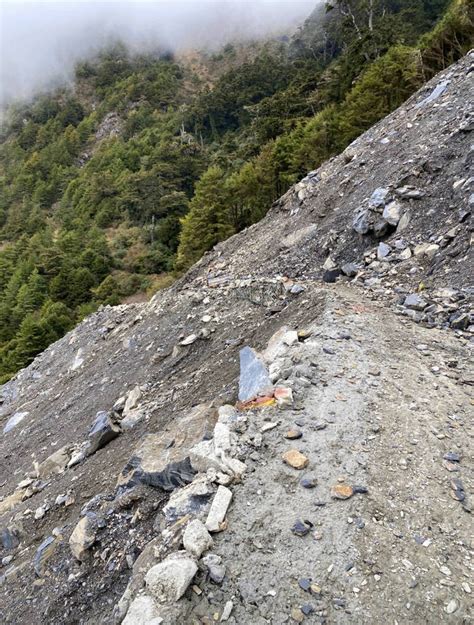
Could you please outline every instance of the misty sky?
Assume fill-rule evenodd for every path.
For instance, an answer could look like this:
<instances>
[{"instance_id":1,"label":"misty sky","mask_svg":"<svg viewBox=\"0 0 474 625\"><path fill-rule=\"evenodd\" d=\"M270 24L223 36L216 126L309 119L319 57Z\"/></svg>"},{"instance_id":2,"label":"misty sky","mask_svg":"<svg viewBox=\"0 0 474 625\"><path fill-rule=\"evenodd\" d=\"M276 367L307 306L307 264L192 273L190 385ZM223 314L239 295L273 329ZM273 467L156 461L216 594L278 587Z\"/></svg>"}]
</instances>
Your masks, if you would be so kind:
<instances>
[{"instance_id":1,"label":"misty sky","mask_svg":"<svg viewBox=\"0 0 474 625\"><path fill-rule=\"evenodd\" d=\"M216 47L235 38L250 38L280 31L288 25L296 25L306 18L316 4L316 0L192 0L118 1L69 0L22 2L15 0L0 0L0 105L12 97L24 98L59 81L65 81L70 77L75 61L89 55L112 40L120 38L135 50L148 50L163 47L176 51L191 48Z\"/></svg>"}]
</instances>

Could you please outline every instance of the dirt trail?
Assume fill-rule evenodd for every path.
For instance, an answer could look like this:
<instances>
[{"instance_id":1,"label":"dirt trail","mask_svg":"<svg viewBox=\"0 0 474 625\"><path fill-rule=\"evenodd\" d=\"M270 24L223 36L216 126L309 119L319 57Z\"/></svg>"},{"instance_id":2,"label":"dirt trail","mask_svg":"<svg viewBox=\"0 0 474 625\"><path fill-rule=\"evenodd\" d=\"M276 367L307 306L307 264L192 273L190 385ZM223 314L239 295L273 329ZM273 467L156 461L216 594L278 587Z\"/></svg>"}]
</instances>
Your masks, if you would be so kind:
<instances>
[{"instance_id":1,"label":"dirt trail","mask_svg":"<svg viewBox=\"0 0 474 625\"><path fill-rule=\"evenodd\" d=\"M454 359L462 368L465 356L458 340L438 332L406 324L391 313L355 297L354 290L332 290L324 313L303 329L313 331L311 338L289 348L285 356L294 372L310 382L296 394L303 397L298 410L263 409L249 416L249 428L241 444L249 448L246 459L251 469L243 484L235 487L233 504L228 516L228 528L216 542L215 552L227 563L227 576L220 590L208 585L204 593L212 593L212 602L202 599L195 610L198 614L218 612L229 599L234 601L233 623L258 625L290 623L292 610L309 604L314 611L304 621L310 623L414 623L469 622L472 606L469 581L472 574L469 553L473 538L469 503L452 500L450 478L461 478L466 492L472 492L472 466L469 455L472 424L469 417L472 406L465 387L457 383ZM289 448L296 448L309 458L309 467L300 472L283 464L281 456ZM331 498L332 487L341 482L369 490L344 501ZM460 454L459 472L449 473L443 465L443 456L449 451ZM306 537L295 536L290 530L297 519L310 521L314 526ZM302 589L297 582L308 579L322 589L312 594ZM292 427L301 430L303 438L292 442L283 437ZM302 488L300 479L308 476L317 478L316 488ZM262 425L279 422L276 428L260 435Z\"/></svg>"}]
</instances>

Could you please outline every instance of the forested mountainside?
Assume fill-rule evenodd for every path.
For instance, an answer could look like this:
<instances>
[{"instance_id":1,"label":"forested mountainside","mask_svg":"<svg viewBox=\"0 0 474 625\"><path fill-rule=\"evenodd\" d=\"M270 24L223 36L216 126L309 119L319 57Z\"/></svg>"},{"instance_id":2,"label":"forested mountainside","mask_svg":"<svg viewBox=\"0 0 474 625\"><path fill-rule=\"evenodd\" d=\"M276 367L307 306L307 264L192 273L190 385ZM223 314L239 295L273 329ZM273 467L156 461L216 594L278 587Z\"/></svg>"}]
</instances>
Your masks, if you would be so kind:
<instances>
[{"instance_id":1,"label":"forested mountainside","mask_svg":"<svg viewBox=\"0 0 474 625\"><path fill-rule=\"evenodd\" d=\"M309 170L342 150L356 137L396 107L429 78L465 53L474 43L474 9L471 0L380 1L342 0L318 8L293 37L247 45L228 45L218 53L175 58L168 54L133 56L119 43L77 66L73 85L37 97L32 103L11 105L3 125L0 152L0 379L5 381L100 304L120 302L136 293L152 292L171 281L215 244L260 219L276 199Z\"/></svg>"}]
</instances>

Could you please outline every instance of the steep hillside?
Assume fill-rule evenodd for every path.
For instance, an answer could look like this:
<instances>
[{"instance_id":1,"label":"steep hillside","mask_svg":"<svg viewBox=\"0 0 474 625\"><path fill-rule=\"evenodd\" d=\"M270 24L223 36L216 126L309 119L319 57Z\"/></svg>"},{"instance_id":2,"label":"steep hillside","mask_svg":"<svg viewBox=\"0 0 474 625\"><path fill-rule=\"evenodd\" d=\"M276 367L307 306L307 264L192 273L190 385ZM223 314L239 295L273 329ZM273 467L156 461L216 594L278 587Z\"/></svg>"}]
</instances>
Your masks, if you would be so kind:
<instances>
[{"instance_id":1,"label":"steep hillside","mask_svg":"<svg viewBox=\"0 0 474 625\"><path fill-rule=\"evenodd\" d=\"M143 300L170 283L215 244L261 219L272 203L309 170L342 151L356 137L403 102L434 73L467 53L474 39L474 10L469 0L402 0L370 3L370 12L362 0L337 1L330 11L319 7L295 35L270 41L229 44L215 54L198 53L173 58L171 54L135 55L119 43L78 64L72 85L11 107L1 133L0 154L0 382L5 382L43 350L101 305Z\"/></svg>"},{"instance_id":2,"label":"steep hillside","mask_svg":"<svg viewBox=\"0 0 474 625\"><path fill-rule=\"evenodd\" d=\"M429 82L395 112L357 139L343 153L312 172L277 201L263 220L215 247L172 286L154 296L150 303L100 308L1 388L1 471L0 533L3 547L0 592L4 623L42 623L206 624L226 621L235 625L294 623L467 623L472 614L471 560L472 426L472 291L473 122L474 56L472 52Z\"/></svg>"}]
</instances>

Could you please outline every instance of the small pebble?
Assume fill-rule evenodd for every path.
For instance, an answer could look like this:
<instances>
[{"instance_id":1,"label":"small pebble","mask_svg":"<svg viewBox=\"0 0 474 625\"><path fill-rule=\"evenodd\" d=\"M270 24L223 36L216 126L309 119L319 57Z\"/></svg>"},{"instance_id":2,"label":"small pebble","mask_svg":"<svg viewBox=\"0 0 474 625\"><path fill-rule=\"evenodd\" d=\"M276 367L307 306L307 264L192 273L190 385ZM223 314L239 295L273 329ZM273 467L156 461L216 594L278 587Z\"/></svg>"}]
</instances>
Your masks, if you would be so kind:
<instances>
[{"instance_id":1,"label":"small pebble","mask_svg":"<svg viewBox=\"0 0 474 625\"><path fill-rule=\"evenodd\" d=\"M300 430L296 429L291 429L285 433L284 437L287 439L292 440L296 440L302 438L303 434L304 433Z\"/></svg>"},{"instance_id":2,"label":"small pebble","mask_svg":"<svg viewBox=\"0 0 474 625\"><path fill-rule=\"evenodd\" d=\"M447 452L443 457L443 459L448 461L451 462L460 462L461 457L459 456L461 455L455 452Z\"/></svg>"},{"instance_id":3,"label":"small pebble","mask_svg":"<svg viewBox=\"0 0 474 625\"><path fill-rule=\"evenodd\" d=\"M310 489L316 487L317 483L317 478L311 475L306 475L300 480L300 484L303 488Z\"/></svg>"},{"instance_id":4,"label":"small pebble","mask_svg":"<svg viewBox=\"0 0 474 625\"><path fill-rule=\"evenodd\" d=\"M297 520L294 524L291 529L292 533L298 536L302 537L308 534L313 526L312 522L306 521Z\"/></svg>"}]
</instances>

